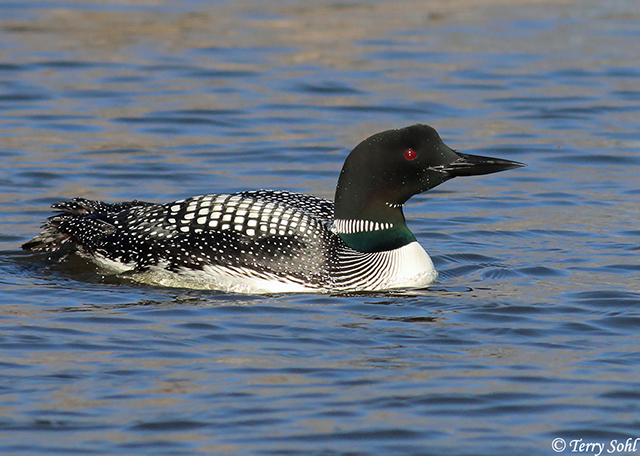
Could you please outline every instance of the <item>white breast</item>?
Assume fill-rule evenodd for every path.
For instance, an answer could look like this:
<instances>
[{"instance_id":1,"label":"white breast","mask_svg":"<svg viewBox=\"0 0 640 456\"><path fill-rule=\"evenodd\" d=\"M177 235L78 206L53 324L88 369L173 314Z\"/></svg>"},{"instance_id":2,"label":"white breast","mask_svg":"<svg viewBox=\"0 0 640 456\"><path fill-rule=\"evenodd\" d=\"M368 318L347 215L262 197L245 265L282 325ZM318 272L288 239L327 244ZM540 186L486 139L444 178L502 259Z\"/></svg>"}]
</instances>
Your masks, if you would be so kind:
<instances>
[{"instance_id":1,"label":"white breast","mask_svg":"<svg viewBox=\"0 0 640 456\"><path fill-rule=\"evenodd\" d=\"M422 287L431 284L437 280L438 274L430 257L418 242L414 241L400 248L388 251L368 253L358 252L351 249L341 251L339 255L339 263L335 286L337 290L354 291L380 291L392 289Z\"/></svg>"},{"instance_id":2,"label":"white breast","mask_svg":"<svg viewBox=\"0 0 640 456\"><path fill-rule=\"evenodd\" d=\"M437 280L438 274L431 259L427 253L418 242L414 241L407 245L395 250L389 252L393 259L392 261L393 267L387 279L387 286L384 288L394 288L421 287L431 284Z\"/></svg>"}]
</instances>

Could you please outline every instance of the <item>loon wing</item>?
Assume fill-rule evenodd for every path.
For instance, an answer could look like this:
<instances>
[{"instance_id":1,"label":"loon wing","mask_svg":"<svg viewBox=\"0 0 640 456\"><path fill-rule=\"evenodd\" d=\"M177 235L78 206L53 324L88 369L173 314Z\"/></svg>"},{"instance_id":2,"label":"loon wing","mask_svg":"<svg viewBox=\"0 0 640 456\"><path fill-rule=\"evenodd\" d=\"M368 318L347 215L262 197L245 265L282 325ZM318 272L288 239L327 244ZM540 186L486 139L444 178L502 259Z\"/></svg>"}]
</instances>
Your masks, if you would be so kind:
<instances>
[{"instance_id":1,"label":"loon wing","mask_svg":"<svg viewBox=\"0 0 640 456\"><path fill-rule=\"evenodd\" d=\"M114 204L78 198L52 206L59 212L48 219L41 233L22 247L27 250L52 252L60 260L73 251L119 272L160 269L180 274L206 270L239 275L249 273L254 276L275 277L281 276L304 282L316 283L326 281L328 255L327 242L333 235L327 228L333 216L333 202L313 196L286 192L261 190L229 194L215 194L199 196L162 205L135 201Z\"/></svg>"}]
</instances>

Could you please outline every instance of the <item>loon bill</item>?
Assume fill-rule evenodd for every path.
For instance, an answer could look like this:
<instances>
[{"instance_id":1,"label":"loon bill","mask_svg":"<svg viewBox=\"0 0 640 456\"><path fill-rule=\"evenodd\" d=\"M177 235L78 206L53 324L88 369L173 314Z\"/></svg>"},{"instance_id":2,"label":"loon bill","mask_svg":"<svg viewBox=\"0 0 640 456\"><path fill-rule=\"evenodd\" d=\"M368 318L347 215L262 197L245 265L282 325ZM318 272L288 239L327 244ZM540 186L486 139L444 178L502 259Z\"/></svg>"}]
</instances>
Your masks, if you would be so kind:
<instances>
[{"instance_id":1,"label":"loon bill","mask_svg":"<svg viewBox=\"0 0 640 456\"><path fill-rule=\"evenodd\" d=\"M120 273L140 282L158 285L246 293L378 291L426 286L436 281L437 273L430 258L406 225L402 206L412 196L426 191L454 177L487 174L524 166L519 162L460 153L446 146L432 127L420 124L374 134L357 145L347 157L338 180L334 202L310 195L280 191L260 190L226 194L209 194L163 204L135 201L108 203L78 198L51 206L57 212L44 223L41 233L22 246L24 250L51 252L50 259L60 261L72 253L88 258L111 272Z\"/></svg>"}]
</instances>

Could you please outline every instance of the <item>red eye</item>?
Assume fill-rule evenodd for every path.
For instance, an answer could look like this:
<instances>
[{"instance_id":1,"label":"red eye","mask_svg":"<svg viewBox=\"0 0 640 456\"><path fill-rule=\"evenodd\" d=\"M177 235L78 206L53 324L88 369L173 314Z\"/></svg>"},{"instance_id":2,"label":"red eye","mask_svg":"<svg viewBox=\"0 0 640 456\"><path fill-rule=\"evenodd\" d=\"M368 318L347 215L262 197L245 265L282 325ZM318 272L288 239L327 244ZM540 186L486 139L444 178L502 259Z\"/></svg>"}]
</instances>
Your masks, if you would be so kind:
<instances>
[{"instance_id":1,"label":"red eye","mask_svg":"<svg viewBox=\"0 0 640 456\"><path fill-rule=\"evenodd\" d=\"M404 154L405 158L408 160L414 160L416 157L417 159L417 153L412 149L407 149Z\"/></svg>"}]
</instances>

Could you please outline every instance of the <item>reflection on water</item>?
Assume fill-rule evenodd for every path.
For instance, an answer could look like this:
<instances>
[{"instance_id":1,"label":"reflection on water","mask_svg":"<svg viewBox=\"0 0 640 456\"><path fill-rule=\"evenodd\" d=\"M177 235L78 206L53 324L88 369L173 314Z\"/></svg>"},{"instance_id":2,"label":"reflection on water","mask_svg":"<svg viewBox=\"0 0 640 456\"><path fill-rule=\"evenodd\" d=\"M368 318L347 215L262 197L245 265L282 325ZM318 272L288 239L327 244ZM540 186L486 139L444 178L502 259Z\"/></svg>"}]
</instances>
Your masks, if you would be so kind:
<instances>
[{"instance_id":1,"label":"reflection on water","mask_svg":"<svg viewBox=\"0 0 640 456\"><path fill-rule=\"evenodd\" d=\"M25 2L0 4L0 280L1 450L3 454L481 454L550 454L553 438L605 442L637 437L638 294L638 112L640 108L640 10L636 1L478 1L406 2L184 2L178 3ZM51 204L75 196L108 200L142 199L160 202L209 192L269 188L308 192L332 199L339 170L349 149L371 133L418 122L434 124L446 142L457 149L526 162L527 168L493 176L456 179L411 200L406 209L408 223L441 272L441 281L428 289L388 294L245 296L141 286L99 273L80 260L51 268L38 256L19 251L18 246L36 233Z\"/></svg>"}]
</instances>

